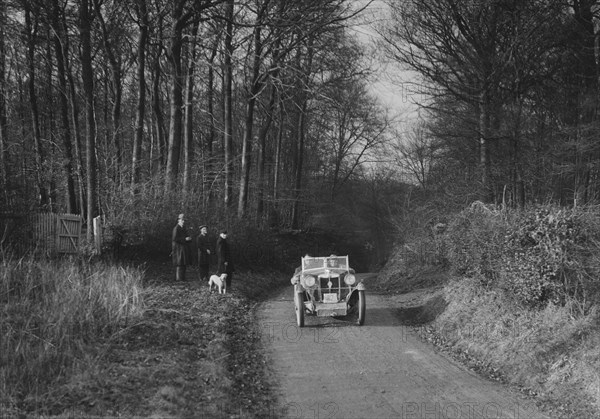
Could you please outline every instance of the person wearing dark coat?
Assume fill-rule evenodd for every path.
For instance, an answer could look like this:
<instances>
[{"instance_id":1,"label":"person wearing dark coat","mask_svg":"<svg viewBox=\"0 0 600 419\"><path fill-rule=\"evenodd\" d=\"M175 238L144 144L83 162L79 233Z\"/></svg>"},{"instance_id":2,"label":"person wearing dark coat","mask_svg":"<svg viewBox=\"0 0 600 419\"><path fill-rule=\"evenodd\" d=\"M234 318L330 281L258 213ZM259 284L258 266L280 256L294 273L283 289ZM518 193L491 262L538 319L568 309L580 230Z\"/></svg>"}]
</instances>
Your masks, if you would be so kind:
<instances>
[{"instance_id":1,"label":"person wearing dark coat","mask_svg":"<svg viewBox=\"0 0 600 419\"><path fill-rule=\"evenodd\" d=\"M184 214L179 214L177 224L174 228L172 234L172 260L173 264L176 268L176 281L185 281L186 266L191 263L192 259L191 249L190 246L192 238L188 234L186 229L184 226L185 223Z\"/></svg>"},{"instance_id":2,"label":"person wearing dark coat","mask_svg":"<svg viewBox=\"0 0 600 419\"><path fill-rule=\"evenodd\" d=\"M227 241L227 230L222 230L217 240L216 245L216 249L218 264L218 270L217 275L219 276L224 273L227 273L226 281L227 290L231 290L231 285L232 275L234 271L233 266L231 259L231 255L229 245Z\"/></svg>"},{"instance_id":3,"label":"person wearing dark coat","mask_svg":"<svg viewBox=\"0 0 600 419\"><path fill-rule=\"evenodd\" d=\"M200 233L196 239L197 254L198 258L199 276L199 281L208 281L209 277L210 257L211 253L209 240L207 226L203 224L200 228Z\"/></svg>"}]
</instances>

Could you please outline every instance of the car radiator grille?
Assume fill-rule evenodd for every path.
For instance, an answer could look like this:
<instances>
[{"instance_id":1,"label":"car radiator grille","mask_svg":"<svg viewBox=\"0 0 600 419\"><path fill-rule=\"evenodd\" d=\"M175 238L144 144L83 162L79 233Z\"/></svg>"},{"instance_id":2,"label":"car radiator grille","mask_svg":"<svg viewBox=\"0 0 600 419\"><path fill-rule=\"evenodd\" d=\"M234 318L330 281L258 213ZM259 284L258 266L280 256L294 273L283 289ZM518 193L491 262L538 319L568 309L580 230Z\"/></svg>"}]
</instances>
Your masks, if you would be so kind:
<instances>
[{"instance_id":1,"label":"car radiator grille","mask_svg":"<svg viewBox=\"0 0 600 419\"><path fill-rule=\"evenodd\" d=\"M340 282L341 278L337 277L339 278L319 278L320 284L319 282L320 289L321 287L322 292L329 292L328 282L331 280L332 285L331 290L331 292L338 292L340 287Z\"/></svg>"}]
</instances>

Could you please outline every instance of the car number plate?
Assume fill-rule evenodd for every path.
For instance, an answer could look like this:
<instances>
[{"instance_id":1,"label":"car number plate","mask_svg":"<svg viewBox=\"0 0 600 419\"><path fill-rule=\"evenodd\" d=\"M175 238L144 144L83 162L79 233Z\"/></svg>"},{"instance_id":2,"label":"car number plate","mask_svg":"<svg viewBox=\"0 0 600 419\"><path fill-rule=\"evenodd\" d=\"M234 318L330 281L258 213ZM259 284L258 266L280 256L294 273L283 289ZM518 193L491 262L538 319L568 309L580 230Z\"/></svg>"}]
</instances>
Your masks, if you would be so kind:
<instances>
[{"instance_id":1,"label":"car number plate","mask_svg":"<svg viewBox=\"0 0 600 419\"><path fill-rule=\"evenodd\" d=\"M338 298L337 293L324 293L323 296L323 302L328 303L334 303L338 302Z\"/></svg>"}]
</instances>

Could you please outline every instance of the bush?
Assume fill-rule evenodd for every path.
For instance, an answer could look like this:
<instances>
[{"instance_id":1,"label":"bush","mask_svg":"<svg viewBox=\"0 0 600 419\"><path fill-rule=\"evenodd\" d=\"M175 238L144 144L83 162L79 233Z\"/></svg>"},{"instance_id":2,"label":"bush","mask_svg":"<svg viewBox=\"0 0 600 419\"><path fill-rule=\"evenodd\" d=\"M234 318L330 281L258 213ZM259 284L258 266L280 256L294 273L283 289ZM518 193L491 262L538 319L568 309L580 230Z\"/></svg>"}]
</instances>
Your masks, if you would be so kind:
<instances>
[{"instance_id":1,"label":"bush","mask_svg":"<svg viewBox=\"0 0 600 419\"><path fill-rule=\"evenodd\" d=\"M498 378L502 377L513 384L530 389L563 408L565 403L572 413L560 412L559 417L598 417L589 411L587 404L590 400L598 406L600 402L597 371L600 364L599 340L597 331L598 315L595 309L581 316L572 316L573 299L562 306L549 303L542 309L528 310L505 293L483 286L477 278L464 278L449 283L444 289L444 297L448 303L446 310L436 318L427 331L433 331L445 346L452 349L460 358L467 360L472 367Z\"/></svg>"},{"instance_id":2,"label":"bush","mask_svg":"<svg viewBox=\"0 0 600 419\"><path fill-rule=\"evenodd\" d=\"M544 307L548 302L563 305L572 297L585 309L598 302L600 266L600 218L597 210L574 209L546 206L519 211L498 211L477 203L455 216L451 222L445 235L447 256L453 273L459 276L478 278L483 284L505 290L518 301L530 307Z\"/></svg>"},{"instance_id":3,"label":"bush","mask_svg":"<svg viewBox=\"0 0 600 419\"><path fill-rule=\"evenodd\" d=\"M67 376L78 360L86 357L98 342L140 315L142 310L141 282L143 273L136 269L101 265L88 266L73 262L50 262L31 259L11 260L0 260L0 302L1 306L0 321L0 406L18 406L20 410L30 400L43 393L53 382Z\"/></svg>"},{"instance_id":4,"label":"bush","mask_svg":"<svg viewBox=\"0 0 600 419\"><path fill-rule=\"evenodd\" d=\"M483 282L490 283L496 280L498 268L498 257L502 252L504 239L508 226L505 214L487 207L476 200L474 204L454 217L450 223L445 237L448 261L454 274L461 276L474 277L480 278Z\"/></svg>"},{"instance_id":5,"label":"bush","mask_svg":"<svg viewBox=\"0 0 600 419\"><path fill-rule=\"evenodd\" d=\"M590 252L596 253L597 247L591 237L598 236L597 215L581 210L546 206L529 210L516 220L506 240L505 248L502 255L501 274L504 287L512 291L520 301L532 307L543 306L548 302L564 305L569 298L575 298L581 302L586 287L583 278L599 273L588 263Z\"/></svg>"}]
</instances>

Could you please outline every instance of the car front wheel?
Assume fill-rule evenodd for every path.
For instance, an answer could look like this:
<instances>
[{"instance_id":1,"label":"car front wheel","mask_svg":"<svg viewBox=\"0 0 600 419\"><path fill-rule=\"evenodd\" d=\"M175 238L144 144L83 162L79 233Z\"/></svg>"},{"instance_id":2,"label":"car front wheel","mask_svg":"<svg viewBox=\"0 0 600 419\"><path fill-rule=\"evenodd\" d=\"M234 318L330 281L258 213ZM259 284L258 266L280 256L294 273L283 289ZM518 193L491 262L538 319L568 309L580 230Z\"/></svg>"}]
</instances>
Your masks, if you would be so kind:
<instances>
[{"instance_id":1,"label":"car front wheel","mask_svg":"<svg viewBox=\"0 0 600 419\"><path fill-rule=\"evenodd\" d=\"M300 327L304 327L304 319L305 309L304 305L303 296L301 292L294 294L295 310L296 314L297 326Z\"/></svg>"},{"instance_id":2,"label":"car front wheel","mask_svg":"<svg viewBox=\"0 0 600 419\"><path fill-rule=\"evenodd\" d=\"M359 291L358 292L358 319L357 324L359 325L363 325L365 320L366 312L366 304L365 291L361 290Z\"/></svg>"}]
</instances>

